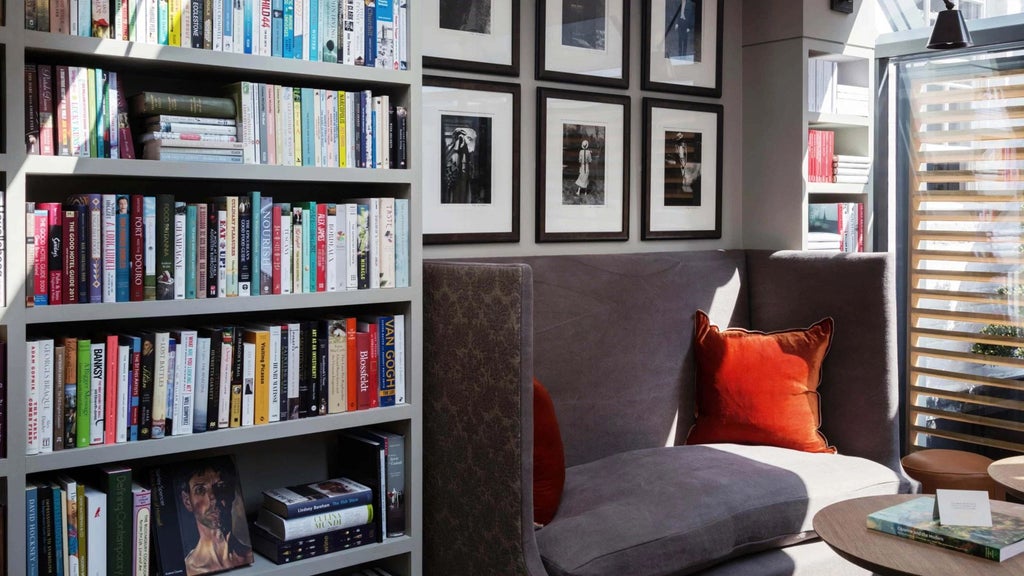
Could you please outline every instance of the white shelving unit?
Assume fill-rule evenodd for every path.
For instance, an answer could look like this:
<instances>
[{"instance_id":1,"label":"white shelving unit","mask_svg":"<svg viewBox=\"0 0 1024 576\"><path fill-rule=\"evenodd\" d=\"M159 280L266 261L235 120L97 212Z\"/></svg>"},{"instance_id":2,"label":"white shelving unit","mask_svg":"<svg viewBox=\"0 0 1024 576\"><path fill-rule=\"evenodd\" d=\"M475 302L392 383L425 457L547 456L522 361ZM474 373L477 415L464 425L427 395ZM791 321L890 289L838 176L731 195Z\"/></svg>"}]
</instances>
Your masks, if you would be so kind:
<instances>
[{"instance_id":1,"label":"white shelving unit","mask_svg":"<svg viewBox=\"0 0 1024 576\"><path fill-rule=\"evenodd\" d=\"M744 47L744 241L747 246L777 249L807 249L808 205L816 203L862 203L865 207L865 227L871 220L871 178L867 184L808 182L808 129L828 130L835 134L835 154L873 157L873 104L869 96L867 115L842 114L810 110L808 95L809 71L817 59L836 62L838 83L870 88L874 77L873 49L805 37L797 37ZM865 229L866 249L870 250L868 231Z\"/></svg>"},{"instance_id":2,"label":"white shelving unit","mask_svg":"<svg viewBox=\"0 0 1024 576\"><path fill-rule=\"evenodd\" d=\"M141 470L152 464L229 453L236 456L248 513L256 513L262 489L323 478L339 456L333 442L341 430L372 424L406 434L406 537L278 566L257 555L254 566L229 572L235 576L324 574L369 562L380 562L401 576L420 575L422 563L422 342L421 205L419 199L419 127L421 75L418 57L409 57L410 71L397 71L70 36L23 30L24 1L14 0L6 5L6 27L0 27L5 75L4 144L0 151L0 169L5 176L7 306L0 309L0 326L7 338L7 458L0 460L0 476L7 490L6 575L26 573L24 487L31 476L119 461ZM42 455L25 456L26 430L26 339L40 334L91 334L123 327L197 325L248 319L280 319L327 314L354 315L383 311L406 315L406 385L409 404L133 443L70 449ZM84 190L131 193L174 192L190 199L254 190L306 199L309 192L335 203L368 196L391 196L410 199L410 288L200 300L68 305L30 308L24 305L25 238L24 207L26 201L61 201L72 191ZM240 79L294 86L353 90L369 88L386 94L409 109L409 169L387 170L211 164L34 156L26 154L24 143L24 63L29 62L88 66L118 71L129 92L152 88L196 95ZM410 55L419 54L416 26L409 26ZM416 22L420 5L410 4L409 22Z\"/></svg>"}]
</instances>

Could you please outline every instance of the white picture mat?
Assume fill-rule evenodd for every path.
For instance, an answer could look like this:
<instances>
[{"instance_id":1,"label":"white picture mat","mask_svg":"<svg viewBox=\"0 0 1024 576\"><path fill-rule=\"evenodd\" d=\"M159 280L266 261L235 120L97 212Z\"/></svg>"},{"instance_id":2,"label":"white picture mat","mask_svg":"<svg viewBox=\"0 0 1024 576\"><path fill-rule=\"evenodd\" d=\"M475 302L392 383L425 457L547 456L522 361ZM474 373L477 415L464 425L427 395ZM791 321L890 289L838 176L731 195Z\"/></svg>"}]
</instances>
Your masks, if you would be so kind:
<instances>
[{"instance_id":1,"label":"white picture mat","mask_svg":"<svg viewBox=\"0 0 1024 576\"><path fill-rule=\"evenodd\" d=\"M512 231L513 166L512 157L514 96L510 93L423 86L423 195L423 234L491 233ZM491 202L487 204L441 204L441 116L450 115L488 117L492 119L491 166Z\"/></svg>"},{"instance_id":2,"label":"white picture mat","mask_svg":"<svg viewBox=\"0 0 1024 576\"><path fill-rule=\"evenodd\" d=\"M621 78L623 74L622 50L623 40L623 3L618 0L605 0L605 50L600 50L566 46L562 45L562 3L569 0L547 0L545 7L545 57L544 68L549 71L572 73L614 78Z\"/></svg>"},{"instance_id":3,"label":"white picture mat","mask_svg":"<svg viewBox=\"0 0 1024 576\"><path fill-rule=\"evenodd\" d=\"M701 62L695 63L675 62L665 57L665 34L666 26L664 0L657 1L651 0L653 4L651 8L651 31L649 60L650 64L649 77L652 82L707 87L714 87L716 82L717 52L717 44L718 0L702 0L701 31Z\"/></svg>"},{"instance_id":4,"label":"white picture mat","mask_svg":"<svg viewBox=\"0 0 1024 576\"><path fill-rule=\"evenodd\" d=\"M654 232L688 230L714 230L716 226L718 178L717 172L719 135L716 113L689 111L655 107L651 109L650 177L650 230ZM701 159L701 206L665 206L664 192L665 188L665 136L666 131L679 132L696 132L702 134Z\"/></svg>"},{"instance_id":5,"label":"white picture mat","mask_svg":"<svg viewBox=\"0 0 1024 576\"><path fill-rule=\"evenodd\" d=\"M507 65L512 64L512 0L476 0L477 2L491 2L491 34L484 34L440 28L440 1L434 0L422 4L424 24L421 28L424 30L422 56Z\"/></svg>"},{"instance_id":6,"label":"white picture mat","mask_svg":"<svg viewBox=\"0 0 1024 576\"><path fill-rule=\"evenodd\" d=\"M622 232L623 199L625 195L622 161L626 137L624 133L625 115L624 107L620 105L553 98L548 98L546 102L545 149L546 153L544 202L545 204L545 233ZM564 124L579 124L605 126L605 205L562 205L562 170L563 128Z\"/></svg>"}]
</instances>

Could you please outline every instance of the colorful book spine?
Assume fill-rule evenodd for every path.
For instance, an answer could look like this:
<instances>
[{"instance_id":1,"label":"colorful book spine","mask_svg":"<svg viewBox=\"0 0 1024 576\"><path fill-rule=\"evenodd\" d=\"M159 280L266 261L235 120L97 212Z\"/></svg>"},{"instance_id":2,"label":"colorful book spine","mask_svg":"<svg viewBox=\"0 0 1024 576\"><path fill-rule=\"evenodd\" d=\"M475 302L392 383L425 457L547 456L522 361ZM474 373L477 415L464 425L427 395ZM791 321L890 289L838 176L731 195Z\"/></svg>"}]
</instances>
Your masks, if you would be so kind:
<instances>
[{"instance_id":1,"label":"colorful book spine","mask_svg":"<svg viewBox=\"0 0 1024 576\"><path fill-rule=\"evenodd\" d=\"M127 302L131 300L131 221L129 196L125 194L116 194L115 230L116 234L115 257L115 298L117 302Z\"/></svg>"},{"instance_id":2,"label":"colorful book spine","mask_svg":"<svg viewBox=\"0 0 1024 576\"><path fill-rule=\"evenodd\" d=\"M130 199L130 237L129 241L130 297L130 301L144 301L146 294L146 267L147 249L145 245L146 238L145 229L145 198L140 194L131 194Z\"/></svg>"},{"instance_id":3,"label":"colorful book spine","mask_svg":"<svg viewBox=\"0 0 1024 576\"><path fill-rule=\"evenodd\" d=\"M132 574L139 575L145 575L150 573L150 543L152 494L150 489L137 483L133 483L132 488L133 509L132 522Z\"/></svg>"}]
</instances>

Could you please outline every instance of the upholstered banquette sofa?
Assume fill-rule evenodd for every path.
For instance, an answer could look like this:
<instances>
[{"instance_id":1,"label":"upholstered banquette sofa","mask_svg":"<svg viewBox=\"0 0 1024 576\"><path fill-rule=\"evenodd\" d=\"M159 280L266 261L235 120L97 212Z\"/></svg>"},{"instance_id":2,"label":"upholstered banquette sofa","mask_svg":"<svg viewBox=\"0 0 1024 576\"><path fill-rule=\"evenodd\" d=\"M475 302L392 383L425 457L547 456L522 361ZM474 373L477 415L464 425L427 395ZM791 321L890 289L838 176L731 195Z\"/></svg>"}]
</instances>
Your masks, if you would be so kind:
<instances>
[{"instance_id":1,"label":"upholstered banquette sofa","mask_svg":"<svg viewBox=\"0 0 1024 576\"><path fill-rule=\"evenodd\" d=\"M469 262L438 260L424 262L424 571L428 576L569 575L649 576L676 575L800 575L863 574L816 538L810 525L815 512L828 504L853 497L913 490L899 463L893 263L886 254L834 254L734 250L604 255L544 256ZM713 324L767 332L806 327L830 316L835 328L820 374L820 428L835 454L738 443L685 444L696 417L694 326L696 310L706 311ZM541 528L534 519L534 377L549 391L564 448L565 480L555 515ZM753 362L750 378L764 378L774 367Z\"/></svg>"}]
</instances>

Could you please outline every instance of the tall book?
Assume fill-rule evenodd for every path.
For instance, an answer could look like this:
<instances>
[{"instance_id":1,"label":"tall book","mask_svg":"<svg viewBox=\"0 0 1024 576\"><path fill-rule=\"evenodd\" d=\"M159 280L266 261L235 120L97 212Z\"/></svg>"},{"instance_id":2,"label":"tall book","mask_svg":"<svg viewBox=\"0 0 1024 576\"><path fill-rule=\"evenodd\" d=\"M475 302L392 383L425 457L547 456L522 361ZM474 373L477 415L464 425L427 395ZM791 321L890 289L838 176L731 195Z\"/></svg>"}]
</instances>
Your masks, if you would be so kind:
<instances>
[{"instance_id":1,"label":"tall book","mask_svg":"<svg viewBox=\"0 0 1024 576\"><path fill-rule=\"evenodd\" d=\"M1024 516L992 511L992 527L942 525L933 516L935 496L923 496L868 514L867 527L873 530L966 553L983 558L1002 562L1024 551Z\"/></svg>"},{"instance_id":2,"label":"tall book","mask_svg":"<svg viewBox=\"0 0 1024 576\"><path fill-rule=\"evenodd\" d=\"M386 476L386 443L376 435L367 434L364 430L357 429L344 432L339 436L337 467L337 471L329 471L334 475L342 475L372 488L374 496L374 515L373 522L376 528L378 541L382 541L386 530Z\"/></svg>"},{"instance_id":3,"label":"tall book","mask_svg":"<svg viewBox=\"0 0 1024 576\"><path fill-rule=\"evenodd\" d=\"M100 490L106 495L106 547L105 551L107 567L106 574L113 576L132 576L133 553L132 538L133 519L132 472L130 468L119 464L108 464L100 467L98 473L98 483ZM90 566L94 557L90 554Z\"/></svg>"},{"instance_id":4,"label":"tall book","mask_svg":"<svg viewBox=\"0 0 1024 576\"><path fill-rule=\"evenodd\" d=\"M108 518L107 494L98 489L87 486L84 489L85 497L80 506L84 505L85 512L86 553L87 576L106 576L108 561L113 562L114 558L108 558L108 552L106 542Z\"/></svg>"},{"instance_id":5,"label":"tall book","mask_svg":"<svg viewBox=\"0 0 1024 576\"><path fill-rule=\"evenodd\" d=\"M155 231L155 260L156 266L155 289L155 296L157 300L173 300L175 280L174 255L175 243L174 230L175 208L174 196L169 194L161 194L156 196Z\"/></svg>"},{"instance_id":6,"label":"tall book","mask_svg":"<svg viewBox=\"0 0 1024 576\"><path fill-rule=\"evenodd\" d=\"M133 506L132 523L132 574L137 576L150 574L151 511L152 494L150 488L133 481L131 489Z\"/></svg>"}]
</instances>

